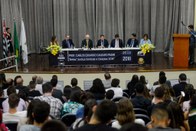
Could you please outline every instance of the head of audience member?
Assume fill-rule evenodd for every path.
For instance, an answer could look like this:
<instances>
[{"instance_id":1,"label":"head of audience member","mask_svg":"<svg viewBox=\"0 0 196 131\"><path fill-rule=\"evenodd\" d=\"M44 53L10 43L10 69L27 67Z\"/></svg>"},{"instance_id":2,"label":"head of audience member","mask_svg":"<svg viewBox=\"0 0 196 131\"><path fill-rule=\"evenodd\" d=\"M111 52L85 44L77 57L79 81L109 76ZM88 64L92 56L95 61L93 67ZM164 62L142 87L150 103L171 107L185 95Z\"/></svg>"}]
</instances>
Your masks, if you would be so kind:
<instances>
[{"instance_id":1,"label":"head of audience member","mask_svg":"<svg viewBox=\"0 0 196 131\"><path fill-rule=\"evenodd\" d=\"M28 102L28 94L25 93L24 90L19 90L18 95L20 98L27 102Z\"/></svg>"},{"instance_id":2,"label":"head of audience member","mask_svg":"<svg viewBox=\"0 0 196 131\"><path fill-rule=\"evenodd\" d=\"M119 87L120 81L119 79L115 78L113 80L112 78L111 86L114 87Z\"/></svg>"},{"instance_id":3,"label":"head of audience member","mask_svg":"<svg viewBox=\"0 0 196 131\"><path fill-rule=\"evenodd\" d=\"M73 78L72 77L71 82L72 87L76 87L78 85L78 81L77 78Z\"/></svg>"},{"instance_id":4,"label":"head of audience member","mask_svg":"<svg viewBox=\"0 0 196 131\"><path fill-rule=\"evenodd\" d=\"M97 78L93 80L93 84L91 88L90 87L90 92L94 94L94 95L97 100L104 99L105 97L105 89L101 79Z\"/></svg>"},{"instance_id":5,"label":"head of audience member","mask_svg":"<svg viewBox=\"0 0 196 131\"><path fill-rule=\"evenodd\" d=\"M155 100L155 104L159 103L164 101L164 95L165 89L161 87L157 87L155 90L154 94Z\"/></svg>"},{"instance_id":6,"label":"head of audience member","mask_svg":"<svg viewBox=\"0 0 196 131\"><path fill-rule=\"evenodd\" d=\"M164 128L168 127L170 123L169 115L166 106L161 103L159 104L157 104L153 109L151 115L151 120L152 124L151 122L153 128L157 127Z\"/></svg>"},{"instance_id":7,"label":"head of audience member","mask_svg":"<svg viewBox=\"0 0 196 131\"><path fill-rule=\"evenodd\" d=\"M161 84L165 84L166 82L166 78L167 80L166 76L163 75L159 77L159 82L160 86Z\"/></svg>"},{"instance_id":8,"label":"head of audience member","mask_svg":"<svg viewBox=\"0 0 196 131\"><path fill-rule=\"evenodd\" d=\"M189 31L193 31L194 29L194 25L190 25L188 26L189 30Z\"/></svg>"},{"instance_id":9,"label":"head of audience member","mask_svg":"<svg viewBox=\"0 0 196 131\"><path fill-rule=\"evenodd\" d=\"M166 75L164 71L160 71L159 74L159 78L161 76L165 76Z\"/></svg>"},{"instance_id":10,"label":"head of audience member","mask_svg":"<svg viewBox=\"0 0 196 131\"><path fill-rule=\"evenodd\" d=\"M119 34L115 34L115 39L118 40L119 40Z\"/></svg>"},{"instance_id":11,"label":"head of audience member","mask_svg":"<svg viewBox=\"0 0 196 131\"><path fill-rule=\"evenodd\" d=\"M53 88L50 82L46 82L46 83L42 85L43 94L48 93L52 93L53 89Z\"/></svg>"},{"instance_id":12,"label":"head of audience member","mask_svg":"<svg viewBox=\"0 0 196 131\"><path fill-rule=\"evenodd\" d=\"M10 33L10 28L8 27L6 27L6 32L9 33Z\"/></svg>"},{"instance_id":13,"label":"head of audience member","mask_svg":"<svg viewBox=\"0 0 196 131\"><path fill-rule=\"evenodd\" d=\"M13 93L16 93L16 88L13 86L9 87L7 90L7 94L8 96Z\"/></svg>"},{"instance_id":14,"label":"head of audience member","mask_svg":"<svg viewBox=\"0 0 196 131\"><path fill-rule=\"evenodd\" d=\"M90 39L90 35L88 34L86 34L85 37L86 40L89 40Z\"/></svg>"},{"instance_id":15,"label":"head of audience member","mask_svg":"<svg viewBox=\"0 0 196 131\"><path fill-rule=\"evenodd\" d=\"M140 124L134 123L129 123L124 125L123 125L121 129L119 130L122 131L148 131L148 129Z\"/></svg>"},{"instance_id":16,"label":"head of audience member","mask_svg":"<svg viewBox=\"0 0 196 131\"><path fill-rule=\"evenodd\" d=\"M30 81L28 86L30 90L34 90L36 85L34 81Z\"/></svg>"},{"instance_id":17,"label":"head of audience member","mask_svg":"<svg viewBox=\"0 0 196 131\"><path fill-rule=\"evenodd\" d=\"M132 103L131 102L128 98L124 98L120 100L119 101L117 104L117 113L116 118L121 126L122 125L129 123L133 123L135 119L135 116Z\"/></svg>"},{"instance_id":18,"label":"head of audience member","mask_svg":"<svg viewBox=\"0 0 196 131\"><path fill-rule=\"evenodd\" d=\"M97 103L95 99L90 99L86 101L84 105L84 116L83 116L85 120L85 123L88 123L90 120L93 114L93 107L97 105Z\"/></svg>"},{"instance_id":19,"label":"head of audience member","mask_svg":"<svg viewBox=\"0 0 196 131\"><path fill-rule=\"evenodd\" d=\"M143 84L145 84L143 85L147 84L145 76L141 75L143 76L140 76L140 80L139 81Z\"/></svg>"},{"instance_id":20,"label":"head of audience member","mask_svg":"<svg viewBox=\"0 0 196 131\"><path fill-rule=\"evenodd\" d=\"M56 79L51 79L50 82L52 86L52 87L56 87L58 82L58 80Z\"/></svg>"},{"instance_id":21,"label":"head of audience member","mask_svg":"<svg viewBox=\"0 0 196 131\"><path fill-rule=\"evenodd\" d=\"M110 80L111 78L111 77L110 73L107 72L104 74L105 80Z\"/></svg>"},{"instance_id":22,"label":"head of audience member","mask_svg":"<svg viewBox=\"0 0 196 131\"><path fill-rule=\"evenodd\" d=\"M56 36L52 36L51 41L52 43L56 43L57 41L57 40Z\"/></svg>"},{"instance_id":23,"label":"head of audience member","mask_svg":"<svg viewBox=\"0 0 196 131\"><path fill-rule=\"evenodd\" d=\"M139 82L139 80L138 75L133 75L131 81L132 84L134 85Z\"/></svg>"},{"instance_id":24,"label":"head of audience member","mask_svg":"<svg viewBox=\"0 0 196 131\"><path fill-rule=\"evenodd\" d=\"M103 100L99 105L95 107L95 105L93 108L94 112L89 123L90 124L105 124L109 123L112 119L114 119L115 116L117 112L117 108L116 104L112 101L108 100Z\"/></svg>"},{"instance_id":25,"label":"head of audience member","mask_svg":"<svg viewBox=\"0 0 196 131\"><path fill-rule=\"evenodd\" d=\"M52 78L53 79L57 79L58 82L58 76L57 75L53 75Z\"/></svg>"},{"instance_id":26,"label":"head of audience member","mask_svg":"<svg viewBox=\"0 0 196 131\"><path fill-rule=\"evenodd\" d=\"M4 91L2 87L0 87L0 98L4 98Z\"/></svg>"},{"instance_id":27,"label":"head of audience member","mask_svg":"<svg viewBox=\"0 0 196 131\"><path fill-rule=\"evenodd\" d=\"M182 82L186 82L187 78L186 74L185 73L181 73L179 76L179 82L181 83Z\"/></svg>"},{"instance_id":28,"label":"head of audience member","mask_svg":"<svg viewBox=\"0 0 196 131\"><path fill-rule=\"evenodd\" d=\"M16 81L16 86L23 86L23 79L22 78L18 78Z\"/></svg>"},{"instance_id":29,"label":"head of audience member","mask_svg":"<svg viewBox=\"0 0 196 131\"><path fill-rule=\"evenodd\" d=\"M66 128L65 124L58 120L50 120L45 123L44 124L41 129L41 131L67 131L67 126Z\"/></svg>"},{"instance_id":30,"label":"head of audience member","mask_svg":"<svg viewBox=\"0 0 196 131\"><path fill-rule=\"evenodd\" d=\"M9 77L6 81L8 87L15 85L14 84L14 80L10 78Z\"/></svg>"},{"instance_id":31,"label":"head of audience member","mask_svg":"<svg viewBox=\"0 0 196 131\"><path fill-rule=\"evenodd\" d=\"M136 38L136 34L134 33L131 34L131 39L135 40Z\"/></svg>"},{"instance_id":32,"label":"head of audience member","mask_svg":"<svg viewBox=\"0 0 196 131\"><path fill-rule=\"evenodd\" d=\"M87 100L91 99L95 99L94 95L90 92L82 92L80 98L81 105L82 103L84 105Z\"/></svg>"},{"instance_id":33,"label":"head of audience member","mask_svg":"<svg viewBox=\"0 0 196 131\"><path fill-rule=\"evenodd\" d=\"M184 91L185 95L183 98L183 101L189 101L196 92L196 90L195 90L193 85L191 84L187 84Z\"/></svg>"},{"instance_id":34,"label":"head of audience member","mask_svg":"<svg viewBox=\"0 0 196 131\"><path fill-rule=\"evenodd\" d=\"M105 39L105 36L102 34L101 33L100 38L102 41Z\"/></svg>"},{"instance_id":35,"label":"head of audience member","mask_svg":"<svg viewBox=\"0 0 196 131\"><path fill-rule=\"evenodd\" d=\"M22 76L18 75L14 78L14 86L18 85L17 84L17 80L18 78L22 78Z\"/></svg>"},{"instance_id":36,"label":"head of audience member","mask_svg":"<svg viewBox=\"0 0 196 131\"><path fill-rule=\"evenodd\" d=\"M143 97L144 89L144 85L142 83L138 83L135 85L136 95L142 95Z\"/></svg>"},{"instance_id":37,"label":"head of audience member","mask_svg":"<svg viewBox=\"0 0 196 131\"><path fill-rule=\"evenodd\" d=\"M35 84L36 83L37 75L33 75L35 76L32 76L32 80Z\"/></svg>"},{"instance_id":38,"label":"head of audience member","mask_svg":"<svg viewBox=\"0 0 196 131\"><path fill-rule=\"evenodd\" d=\"M171 88L169 88L167 84L162 84L160 87L164 88L164 95L163 100L166 102L170 102L172 97L171 92L174 90Z\"/></svg>"},{"instance_id":39,"label":"head of audience member","mask_svg":"<svg viewBox=\"0 0 196 131\"><path fill-rule=\"evenodd\" d=\"M196 94L195 94L191 97L190 102L190 108L191 110L195 108L196 108Z\"/></svg>"},{"instance_id":40,"label":"head of audience member","mask_svg":"<svg viewBox=\"0 0 196 131\"><path fill-rule=\"evenodd\" d=\"M29 124L33 124L34 123L33 110L35 106L38 106L36 104L41 101L38 99L34 99L36 100L32 100L29 104L27 110L27 122L25 123Z\"/></svg>"},{"instance_id":41,"label":"head of audience member","mask_svg":"<svg viewBox=\"0 0 196 131\"><path fill-rule=\"evenodd\" d=\"M47 103L43 101L39 101L38 103L38 100L35 107L34 105L32 116L33 114L34 121L34 125L39 126L37 127L42 127L42 126L44 123L45 122L48 120L50 111L50 105Z\"/></svg>"},{"instance_id":42,"label":"head of audience member","mask_svg":"<svg viewBox=\"0 0 196 131\"><path fill-rule=\"evenodd\" d=\"M63 90L63 93L66 98L67 101L68 99L69 101L70 97L72 90L70 85L66 85Z\"/></svg>"},{"instance_id":43,"label":"head of audience member","mask_svg":"<svg viewBox=\"0 0 196 131\"><path fill-rule=\"evenodd\" d=\"M113 99L114 95L114 91L112 90L108 90L106 93L106 99L110 100Z\"/></svg>"},{"instance_id":44,"label":"head of audience member","mask_svg":"<svg viewBox=\"0 0 196 131\"><path fill-rule=\"evenodd\" d=\"M13 93L11 94L10 94L8 98L9 110L10 113L14 113L17 112L16 107L17 109L20 99L17 94Z\"/></svg>"},{"instance_id":45,"label":"head of audience member","mask_svg":"<svg viewBox=\"0 0 196 131\"><path fill-rule=\"evenodd\" d=\"M171 121L169 127L174 128L182 129L180 128L183 127L184 127L184 115L182 109L178 103L174 102L170 102L167 107L168 109L169 114L169 118Z\"/></svg>"},{"instance_id":46,"label":"head of audience member","mask_svg":"<svg viewBox=\"0 0 196 131\"><path fill-rule=\"evenodd\" d=\"M144 40L148 40L148 34L144 34L143 37Z\"/></svg>"},{"instance_id":47,"label":"head of audience member","mask_svg":"<svg viewBox=\"0 0 196 131\"><path fill-rule=\"evenodd\" d=\"M70 101L73 102L81 103L80 99L81 95L81 91L75 91L73 92L72 92L70 97Z\"/></svg>"},{"instance_id":48,"label":"head of audience member","mask_svg":"<svg viewBox=\"0 0 196 131\"><path fill-rule=\"evenodd\" d=\"M36 84L43 84L43 78L40 76L39 75L36 79Z\"/></svg>"}]
</instances>

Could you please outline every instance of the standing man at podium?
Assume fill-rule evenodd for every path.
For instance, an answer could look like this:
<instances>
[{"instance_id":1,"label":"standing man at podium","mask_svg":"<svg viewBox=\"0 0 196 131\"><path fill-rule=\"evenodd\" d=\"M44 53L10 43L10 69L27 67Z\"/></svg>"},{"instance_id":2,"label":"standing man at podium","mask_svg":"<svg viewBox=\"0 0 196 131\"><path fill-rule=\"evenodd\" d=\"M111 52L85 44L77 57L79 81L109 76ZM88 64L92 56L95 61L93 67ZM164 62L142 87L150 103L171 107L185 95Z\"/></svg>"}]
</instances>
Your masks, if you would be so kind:
<instances>
[{"instance_id":1,"label":"standing man at podium","mask_svg":"<svg viewBox=\"0 0 196 131\"><path fill-rule=\"evenodd\" d=\"M194 31L194 26L192 25L190 25L188 26L189 30L189 34L191 35L189 41L189 64L192 65L194 64L194 50L196 42L196 31Z\"/></svg>"}]
</instances>

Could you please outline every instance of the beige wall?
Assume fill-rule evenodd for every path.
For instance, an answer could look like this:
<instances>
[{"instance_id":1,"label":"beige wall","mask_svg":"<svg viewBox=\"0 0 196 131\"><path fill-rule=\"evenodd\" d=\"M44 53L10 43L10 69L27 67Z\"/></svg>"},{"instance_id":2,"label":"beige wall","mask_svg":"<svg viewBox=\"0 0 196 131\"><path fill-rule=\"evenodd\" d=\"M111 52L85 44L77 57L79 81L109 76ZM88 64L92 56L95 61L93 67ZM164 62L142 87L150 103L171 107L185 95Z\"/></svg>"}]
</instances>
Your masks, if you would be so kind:
<instances>
[{"instance_id":1,"label":"beige wall","mask_svg":"<svg viewBox=\"0 0 196 131\"><path fill-rule=\"evenodd\" d=\"M152 83L158 80L158 73L160 72L138 72L136 73L111 73L113 79L114 78L119 78L121 82L120 85L122 88L126 88L125 81L131 79L132 75L135 74L139 75L144 75L150 84L154 84ZM57 74L59 78L59 80L63 80L64 81L64 85L70 84L70 82L71 78L75 77L78 79L79 85L79 86L83 88L83 81L86 80L92 80L96 78L99 78L104 79L103 73L99 73L93 74L94 73L90 74ZM191 83L196 87L196 71L184 71L187 75L188 79L189 78ZM170 79L178 79L179 74L183 72L183 71L174 71L170 72L166 72L167 78ZM24 80L24 83L26 86L31 79L31 78L34 74L21 74ZM45 79L43 80L50 80L53 74L37 74L35 75L41 76ZM19 74L13 73L6 73L6 77L9 78L9 77L14 78L14 77Z\"/></svg>"}]
</instances>

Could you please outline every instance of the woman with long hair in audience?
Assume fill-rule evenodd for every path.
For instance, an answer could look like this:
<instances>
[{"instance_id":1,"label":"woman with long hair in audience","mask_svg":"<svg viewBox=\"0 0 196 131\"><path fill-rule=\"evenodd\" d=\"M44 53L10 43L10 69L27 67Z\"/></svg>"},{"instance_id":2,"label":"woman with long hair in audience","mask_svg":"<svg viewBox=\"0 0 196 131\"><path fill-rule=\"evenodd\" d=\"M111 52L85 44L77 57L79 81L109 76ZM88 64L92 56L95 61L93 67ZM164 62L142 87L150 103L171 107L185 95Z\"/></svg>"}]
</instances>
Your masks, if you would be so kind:
<instances>
[{"instance_id":1,"label":"woman with long hair in audience","mask_svg":"<svg viewBox=\"0 0 196 131\"><path fill-rule=\"evenodd\" d=\"M195 131L196 129L196 94L195 94L191 97L190 104L190 108L188 118L188 122L190 127L190 131Z\"/></svg>"},{"instance_id":2,"label":"woman with long hair in audience","mask_svg":"<svg viewBox=\"0 0 196 131\"><path fill-rule=\"evenodd\" d=\"M112 127L119 129L120 129L122 125L130 123L134 123L135 122L140 124L145 125L144 121L140 119L135 119L135 116L132 103L131 102L128 98L124 98L120 100L119 101L117 104L117 110L116 121L115 121L112 123Z\"/></svg>"},{"instance_id":3,"label":"woman with long hair in audience","mask_svg":"<svg viewBox=\"0 0 196 131\"><path fill-rule=\"evenodd\" d=\"M150 87L149 83L147 83L145 76L141 75L143 76L140 76L139 82L143 84L144 86L144 93L143 94L145 98L150 99L151 99L151 97L149 91Z\"/></svg>"},{"instance_id":4,"label":"woman with long hair in audience","mask_svg":"<svg viewBox=\"0 0 196 131\"><path fill-rule=\"evenodd\" d=\"M190 129L189 124L188 126L188 122L189 121L185 120L184 114L182 110L182 109L178 103L174 102L170 102L167 107L168 109L169 117L171 121L170 120L170 124L169 127L173 128L177 128L181 130L182 131L189 131Z\"/></svg>"},{"instance_id":5,"label":"woman with long hair in audience","mask_svg":"<svg viewBox=\"0 0 196 131\"><path fill-rule=\"evenodd\" d=\"M105 89L101 79L97 78L94 80L93 79L93 84L89 91L94 95L95 99L99 102L103 100L104 100L105 96Z\"/></svg>"},{"instance_id":6,"label":"woman with long hair in audience","mask_svg":"<svg viewBox=\"0 0 196 131\"><path fill-rule=\"evenodd\" d=\"M138 75L133 75L131 80L127 85L128 91L129 89L129 94L132 98L135 97L136 93L135 92L135 86L139 81Z\"/></svg>"}]
</instances>

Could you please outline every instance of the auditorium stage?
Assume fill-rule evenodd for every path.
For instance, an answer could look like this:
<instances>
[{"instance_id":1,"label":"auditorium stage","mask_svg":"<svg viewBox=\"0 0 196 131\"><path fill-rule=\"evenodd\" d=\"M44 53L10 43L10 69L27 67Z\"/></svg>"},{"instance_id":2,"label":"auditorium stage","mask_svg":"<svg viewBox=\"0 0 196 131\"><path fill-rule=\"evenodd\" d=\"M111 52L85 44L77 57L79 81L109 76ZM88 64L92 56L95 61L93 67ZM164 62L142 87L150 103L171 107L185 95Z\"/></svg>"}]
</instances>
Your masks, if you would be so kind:
<instances>
[{"instance_id":1,"label":"auditorium stage","mask_svg":"<svg viewBox=\"0 0 196 131\"><path fill-rule=\"evenodd\" d=\"M49 54L30 54L29 57L29 62L27 65L23 66L20 64L19 65L19 72L28 73L73 73L94 73L98 72L99 73L107 71L115 73L121 73L126 72L124 73L133 72L150 72L163 70L166 71L187 71L196 70L196 65L191 65L190 67L186 68L174 68L172 64L173 62L173 58L167 56L162 53L152 53L152 64L150 65L104 65L86 65L70 66L68 65L64 67L56 67L49 66ZM14 70L10 70L8 72L12 71Z\"/></svg>"}]
</instances>

